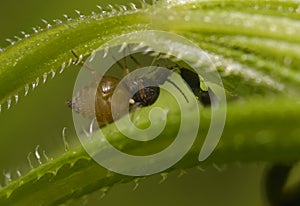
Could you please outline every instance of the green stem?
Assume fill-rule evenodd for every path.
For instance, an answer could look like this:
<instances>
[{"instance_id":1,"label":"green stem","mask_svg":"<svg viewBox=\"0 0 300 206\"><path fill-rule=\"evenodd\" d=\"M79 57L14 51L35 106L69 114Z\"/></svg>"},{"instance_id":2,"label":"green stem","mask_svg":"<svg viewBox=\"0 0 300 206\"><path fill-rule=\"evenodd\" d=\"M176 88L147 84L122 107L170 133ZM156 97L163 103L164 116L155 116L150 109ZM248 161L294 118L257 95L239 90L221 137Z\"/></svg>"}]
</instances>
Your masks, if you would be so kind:
<instances>
[{"instance_id":1,"label":"green stem","mask_svg":"<svg viewBox=\"0 0 300 206\"><path fill-rule=\"evenodd\" d=\"M223 134L218 146L211 156L203 162L198 162L198 157L204 137L202 133L200 133L194 145L186 156L178 163L168 170L169 171L180 168L185 169L199 165L224 164L231 162L249 162L292 163L300 159L300 155L299 151L300 145L300 141L298 136L300 120L299 121L300 108L294 100L284 97L267 103L265 99L255 99L244 104L233 104L228 107L228 111L227 120ZM0 201L1 205L27 205L38 204L51 205L64 202L67 200L80 197L91 192L102 188L106 189L111 187L115 184L131 181L136 177L125 176L110 172L93 161L83 148L78 148L69 151L57 158L34 169L26 175L14 181L0 191ZM119 131L111 132L115 126L111 125L103 130L114 143L126 149L126 152L132 152L140 148L138 143L134 143L122 140L123 138ZM160 148L162 144L166 144L172 139L172 135L166 135L159 141L152 144L150 149ZM210 119L206 119L209 109L201 111L201 128L208 129ZM176 111L170 119L174 121L167 121L170 127L177 125L178 121L178 115ZM287 124L286 119L287 115L294 124ZM278 105L282 106L282 110L278 110ZM289 141L285 140L284 136L289 137ZM177 132L175 131L169 131L170 134ZM141 126L146 123L141 122Z\"/></svg>"}]
</instances>

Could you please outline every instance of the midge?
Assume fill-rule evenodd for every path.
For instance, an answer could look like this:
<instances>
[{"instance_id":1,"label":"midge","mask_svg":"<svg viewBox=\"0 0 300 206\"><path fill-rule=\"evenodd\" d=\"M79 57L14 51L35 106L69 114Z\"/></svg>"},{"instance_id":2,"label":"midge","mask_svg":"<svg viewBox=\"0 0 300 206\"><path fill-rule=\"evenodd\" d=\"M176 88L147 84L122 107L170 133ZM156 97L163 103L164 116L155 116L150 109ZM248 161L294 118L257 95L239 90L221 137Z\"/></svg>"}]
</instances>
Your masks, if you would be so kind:
<instances>
[{"instance_id":1,"label":"midge","mask_svg":"<svg viewBox=\"0 0 300 206\"><path fill-rule=\"evenodd\" d=\"M178 86L167 77L171 74L172 66L169 72L160 73L151 75L151 78L147 77L136 78L120 83L120 79L115 77L106 75L101 80L98 85L96 81L91 83L80 90L77 93L73 99L66 102L68 106L81 115L86 118L92 120L96 117L99 127L102 127L118 119L129 112L145 106L151 105L156 101L159 96L160 92L159 86L143 86L146 85L160 85L166 82L168 82L178 89L185 99L187 103L189 102L186 96ZM197 74L187 69L178 67L182 78L184 79L186 83L198 99L202 102L204 106L210 105L210 99L207 91L202 90L200 87L200 81ZM124 66L119 62L116 63L124 70L126 74L129 72L126 61L124 56ZM131 54L130 57L137 65L140 65L136 59ZM111 111L112 106L116 110L114 119ZM95 71L87 66L83 61L80 62L90 70ZM95 94L95 90L93 89L97 87L95 99L91 96ZM73 55L79 60L79 57L72 51ZM112 101L113 93L115 96L115 101ZM133 91L138 91L132 96L132 91ZM96 99L95 103L91 100ZM130 109L128 110L128 103ZM116 89L118 85L118 91Z\"/></svg>"}]
</instances>

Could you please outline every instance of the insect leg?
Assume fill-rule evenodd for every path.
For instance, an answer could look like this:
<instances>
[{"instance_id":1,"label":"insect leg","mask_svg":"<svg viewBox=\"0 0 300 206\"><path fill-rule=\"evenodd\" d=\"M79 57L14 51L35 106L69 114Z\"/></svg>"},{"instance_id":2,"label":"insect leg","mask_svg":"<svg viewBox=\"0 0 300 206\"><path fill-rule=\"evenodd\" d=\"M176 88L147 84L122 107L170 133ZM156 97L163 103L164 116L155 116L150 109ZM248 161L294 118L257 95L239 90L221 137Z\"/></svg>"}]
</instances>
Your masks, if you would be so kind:
<instances>
[{"instance_id":1,"label":"insect leg","mask_svg":"<svg viewBox=\"0 0 300 206\"><path fill-rule=\"evenodd\" d=\"M130 106L130 120L134 123L135 123L137 122L133 120L135 120L135 113L136 115L135 111L141 108L142 106L141 104L137 102L133 102Z\"/></svg>"},{"instance_id":2,"label":"insect leg","mask_svg":"<svg viewBox=\"0 0 300 206\"><path fill-rule=\"evenodd\" d=\"M189 102L189 101L185 94L183 92L172 80L168 79L166 81L170 83L182 94L185 99L188 104Z\"/></svg>"}]
</instances>

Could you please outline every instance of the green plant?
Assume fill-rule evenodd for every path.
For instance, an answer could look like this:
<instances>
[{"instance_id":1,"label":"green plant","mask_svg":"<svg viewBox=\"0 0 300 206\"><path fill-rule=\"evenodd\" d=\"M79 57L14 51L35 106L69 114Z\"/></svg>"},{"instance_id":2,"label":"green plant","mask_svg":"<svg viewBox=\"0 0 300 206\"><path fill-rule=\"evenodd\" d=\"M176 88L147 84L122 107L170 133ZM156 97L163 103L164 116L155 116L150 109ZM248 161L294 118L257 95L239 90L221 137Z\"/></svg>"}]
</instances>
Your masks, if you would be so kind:
<instances>
[{"instance_id":1,"label":"green plant","mask_svg":"<svg viewBox=\"0 0 300 206\"><path fill-rule=\"evenodd\" d=\"M194 167L200 164L204 165L228 163L235 161L248 162L293 163L299 160L299 95L299 87L300 75L298 70L300 46L299 30L300 8L296 2L233 1L214 1L210 2L192 1L161 1L152 6L145 3L141 9L131 9L127 11L112 9L109 13L80 17L69 21L65 20L57 25L47 25L43 30L8 47L0 55L0 105L10 105L11 100L19 92L41 83L47 77L60 71L69 65L70 59L74 60L71 49L84 56L90 55L94 49L116 36L138 30L147 30L154 29L174 32L192 40L210 54L220 73L229 98L227 122L224 133L218 147L211 157L202 163L197 162L197 157L202 140L199 138L187 156L170 170ZM133 181L138 179L107 172L107 170L94 163L81 147L68 151L60 156L31 170L28 174L10 183L0 191L0 203L5 205L50 204L63 203L71 199L83 196L101 188L103 191L117 183ZM129 144L116 132L110 139L118 146L128 147L130 151L140 150L135 144ZM179 120L176 116L179 108L173 107L174 119L167 124L176 125ZM209 120L202 118L201 127L208 128ZM109 133L116 130L113 124L104 129ZM161 95L159 105L169 100ZM176 131L170 131L168 137L172 137ZM60 185L66 185L64 189L60 189ZM203 118L208 110L202 112ZM157 144L150 145L155 149ZM146 120L139 123L146 124ZM166 137L163 141L170 140Z\"/></svg>"}]
</instances>

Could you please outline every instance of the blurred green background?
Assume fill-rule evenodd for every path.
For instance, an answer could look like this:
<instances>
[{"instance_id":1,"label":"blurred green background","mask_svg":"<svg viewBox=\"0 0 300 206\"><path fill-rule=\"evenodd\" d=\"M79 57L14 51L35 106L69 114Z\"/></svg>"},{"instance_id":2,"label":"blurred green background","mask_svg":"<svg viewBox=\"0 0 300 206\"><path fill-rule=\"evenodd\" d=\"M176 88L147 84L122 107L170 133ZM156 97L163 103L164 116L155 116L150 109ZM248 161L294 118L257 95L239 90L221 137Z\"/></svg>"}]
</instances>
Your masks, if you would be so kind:
<instances>
[{"instance_id":1,"label":"blurred green background","mask_svg":"<svg viewBox=\"0 0 300 206\"><path fill-rule=\"evenodd\" d=\"M235 164L226 166L225 170L219 171L212 166L203 171L195 169L188 170L186 175L178 178L178 171L171 174L167 180L160 184L161 177L157 175L141 181L140 186L133 192L134 183L114 186L102 200L100 191L71 204L81 206L84 202L88 205L183 205L204 205L208 206L223 205L239 206L266 205L262 187L265 164L241 165ZM39 145L40 154L44 149L49 157L54 157L64 152L64 147L62 139L62 129L67 126L67 138L72 148L79 144L75 136L72 120L71 110L66 107L65 101L71 98L73 86L79 68L71 67L62 74L57 76L52 80L30 92L26 99L21 92L18 104L14 105L8 110L4 109L0 115L0 171L11 173L12 177L17 178L16 170L19 169L24 175L29 169L27 155L31 152L32 164L37 167L38 163L34 156L35 147ZM30 0L23 1L19 0L1 1L0 5L0 47L4 47L9 44L4 39L12 38L16 35L21 37L21 31L28 33L33 33L31 28L37 25L44 26L40 19L52 20L62 18L62 14L67 14L72 17L77 17L73 9L79 9L84 15L94 10L97 11L96 5L106 5L109 1L112 5L118 2L125 4L125 1L75 0L54 0L50 1ZM4 186L4 177L0 176L0 184Z\"/></svg>"}]
</instances>

